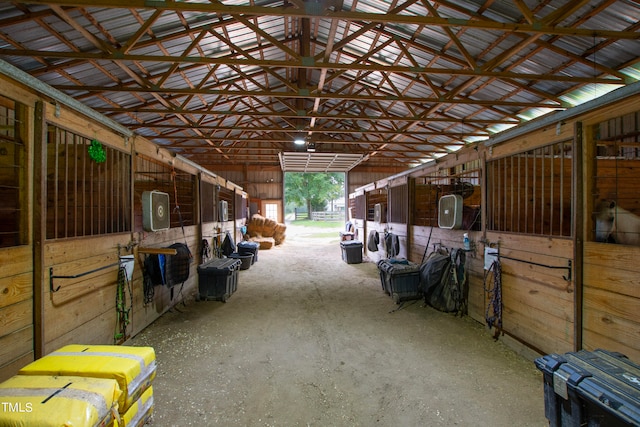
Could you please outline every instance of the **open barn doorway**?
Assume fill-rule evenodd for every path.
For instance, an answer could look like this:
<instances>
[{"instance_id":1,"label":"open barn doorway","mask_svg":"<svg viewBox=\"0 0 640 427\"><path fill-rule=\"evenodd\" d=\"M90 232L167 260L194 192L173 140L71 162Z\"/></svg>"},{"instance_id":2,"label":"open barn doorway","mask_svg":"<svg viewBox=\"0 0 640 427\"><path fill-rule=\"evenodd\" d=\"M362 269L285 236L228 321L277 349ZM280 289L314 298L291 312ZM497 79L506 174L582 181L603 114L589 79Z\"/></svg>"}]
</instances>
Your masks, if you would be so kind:
<instances>
[{"instance_id":1,"label":"open barn doorway","mask_svg":"<svg viewBox=\"0 0 640 427\"><path fill-rule=\"evenodd\" d=\"M346 203L345 182L346 174L342 172L286 172L284 180L285 214L285 219L288 226L288 237L297 234L308 234L313 229L312 233L338 237L340 231L344 229L348 216L345 210Z\"/></svg>"}]
</instances>

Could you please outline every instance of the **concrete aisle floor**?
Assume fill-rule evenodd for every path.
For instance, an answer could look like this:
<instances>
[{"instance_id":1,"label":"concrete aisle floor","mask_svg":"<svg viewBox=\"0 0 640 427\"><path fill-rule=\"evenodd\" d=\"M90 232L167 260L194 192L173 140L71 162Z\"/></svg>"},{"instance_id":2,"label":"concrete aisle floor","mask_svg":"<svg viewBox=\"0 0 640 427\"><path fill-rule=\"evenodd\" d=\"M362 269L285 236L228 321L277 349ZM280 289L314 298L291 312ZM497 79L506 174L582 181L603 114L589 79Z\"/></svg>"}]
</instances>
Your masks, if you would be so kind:
<instances>
[{"instance_id":1,"label":"concrete aisle floor","mask_svg":"<svg viewBox=\"0 0 640 427\"><path fill-rule=\"evenodd\" d=\"M301 234L290 226L284 245L259 252L258 261L248 270L240 271L238 290L227 302L187 302L186 306L179 305L131 340L129 345L150 345L156 349L158 367L154 387L155 410L151 426L463 426L546 426L541 375L532 362L510 351L500 341L494 342L482 325L469 318L455 317L423 306L421 302L406 303L400 310L381 289L375 263L347 264L342 261L337 232L323 238Z\"/></svg>"}]
</instances>

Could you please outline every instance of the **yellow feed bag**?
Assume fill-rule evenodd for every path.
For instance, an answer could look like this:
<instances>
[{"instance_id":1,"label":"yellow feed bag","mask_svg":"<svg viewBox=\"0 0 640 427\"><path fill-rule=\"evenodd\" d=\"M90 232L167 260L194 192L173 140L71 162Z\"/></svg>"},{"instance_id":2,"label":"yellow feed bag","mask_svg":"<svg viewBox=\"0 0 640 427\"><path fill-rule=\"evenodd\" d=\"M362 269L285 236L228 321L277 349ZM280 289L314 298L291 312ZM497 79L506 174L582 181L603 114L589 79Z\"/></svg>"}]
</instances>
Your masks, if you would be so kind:
<instances>
[{"instance_id":1,"label":"yellow feed bag","mask_svg":"<svg viewBox=\"0 0 640 427\"><path fill-rule=\"evenodd\" d=\"M152 415L154 406L153 393L153 387L151 386L144 391L139 399L131 405L131 407L121 416L120 424L116 419L114 422L113 427L141 427L150 420Z\"/></svg>"},{"instance_id":2,"label":"yellow feed bag","mask_svg":"<svg viewBox=\"0 0 640 427\"><path fill-rule=\"evenodd\" d=\"M63 375L82 376L100 378L111 378L117 381L122 393L118 402L120 414L124 413L140 396L150 385L156 374L156 366L155 353L153 347L142 347L107 345L67 345L27 365L19 371L19 375Z\"/></svg>"},{"instance_id":3,"label":"yellow feed bag","mask_svg":"<svg viewBox=\"0 0 640 427\"><path fill-rule=\"evenodd\" d=\"M26 426L51 427L106 426L112 424L118 417L117 402L121 392L116 381L112 379L66 376L55 376L17 375L0 384L0 401L2 405L0 412L0 427L19 427Z\"/></svg>"}]
</instances>

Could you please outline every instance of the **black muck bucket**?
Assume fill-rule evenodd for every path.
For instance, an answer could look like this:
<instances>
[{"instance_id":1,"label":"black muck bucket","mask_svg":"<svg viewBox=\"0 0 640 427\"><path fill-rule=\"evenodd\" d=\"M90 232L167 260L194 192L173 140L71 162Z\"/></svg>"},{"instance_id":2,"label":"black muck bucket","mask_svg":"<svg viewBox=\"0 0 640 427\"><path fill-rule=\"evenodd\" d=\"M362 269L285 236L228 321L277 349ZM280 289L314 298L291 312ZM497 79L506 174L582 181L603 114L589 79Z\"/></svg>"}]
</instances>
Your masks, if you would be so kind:
<instances>
[{"instance_id":1,"label":"black muck bucket","mask_svg":"<svg viewBox=\"0 0 640 427\"><path fill-rule=\"evenodd\" d=\"M249 269L252 263L253 257L254 255L251 253L239 254L241 253L234 252L229 255L229 258L238 259L242 262L241 263L240 270L245 270Z\"/></svg>"}]
</instances>

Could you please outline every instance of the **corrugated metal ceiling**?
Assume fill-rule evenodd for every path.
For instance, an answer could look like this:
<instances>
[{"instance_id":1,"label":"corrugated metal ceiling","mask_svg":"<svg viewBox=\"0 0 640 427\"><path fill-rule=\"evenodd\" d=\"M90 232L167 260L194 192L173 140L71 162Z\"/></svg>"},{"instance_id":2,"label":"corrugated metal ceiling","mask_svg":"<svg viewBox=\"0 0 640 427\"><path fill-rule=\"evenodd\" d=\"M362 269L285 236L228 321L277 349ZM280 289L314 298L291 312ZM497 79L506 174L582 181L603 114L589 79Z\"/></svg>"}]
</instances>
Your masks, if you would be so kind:
<instances>
[{"instance_id":1,"label":"corrugated metal ceiling","mask_svg":"<svg viewBox=\"0 0 640 427\"><path fill-rule=\"evenodd\" d=\"M634 82L640 75L640 2L620 0L534 1L343 0L245 0L150 2L140 0L0 2L0 58L140 134L205 167L234 163L259 166L281 164L295 148L292 139L301 136L316 147L314 155L299 154L307 160L352 156L366 166L405 168L415 166L547 111L562 110L585 101L596 94Z\"/></svg>"}]
</instances>

